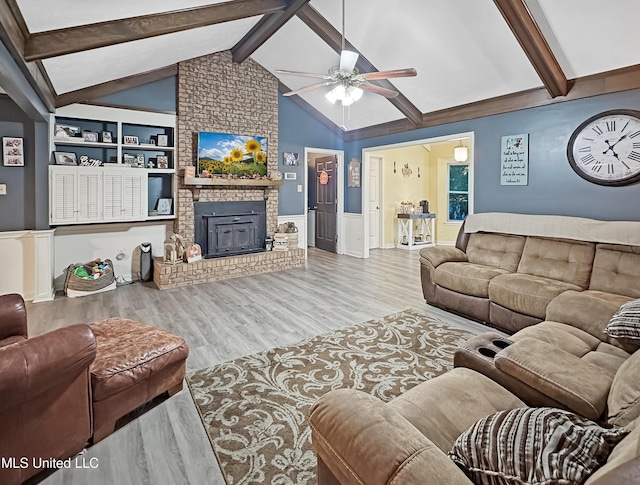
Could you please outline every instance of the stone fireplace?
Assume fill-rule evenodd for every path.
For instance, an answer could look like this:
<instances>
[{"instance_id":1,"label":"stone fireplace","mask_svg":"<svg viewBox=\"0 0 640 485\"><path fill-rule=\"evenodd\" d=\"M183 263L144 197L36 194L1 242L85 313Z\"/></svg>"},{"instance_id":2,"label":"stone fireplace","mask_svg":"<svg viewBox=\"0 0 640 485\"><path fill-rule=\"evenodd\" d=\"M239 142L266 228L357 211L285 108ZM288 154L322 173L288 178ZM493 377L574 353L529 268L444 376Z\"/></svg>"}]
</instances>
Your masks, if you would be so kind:
<instances>
[{"instance_id":1,"label":"stone fireplace","mask_svg":"<svg viewBox=\"0 0 640 485\"><path fill-rule=\"evenodd\" d=\"M275 232L278 220L278 186L272 183L266 184L256 180L220 180L204 179L201 183L189 184L181 177L185 167L196 165L198 132L214 132L267 137L267 173L278 169L278 79L250 58L239 64L232 61L231 53L227 51L209 55L179 63L177 89L177 142L176 165L180 183L175 203L176 215L174 231L182 236L187 244L198 242L204 251L214 239L216 249L225 248L225 257L216 257L197 262L168 265L156 260L154 264L154 282L161 289L304 266L304 249L294 249L284 252L254 252L255 247L240 255L247 241L252 240L254 245L264 249L264 237ZM250 205L255 202L261 202L261 209L248 209L264 214L257 218L264 229L256 238L250 223L244 219L235 228L233 217L256 219L253 214L221 213L217 203L246 203ZM197 227L203 224L207 226L205 246ZM195 208L204 203L209 213L205 219ZM212 212L232 218L217 221ZM209 226L218 226L222 222L222 231L209 230Z\"/></svg>"}]
</instances>

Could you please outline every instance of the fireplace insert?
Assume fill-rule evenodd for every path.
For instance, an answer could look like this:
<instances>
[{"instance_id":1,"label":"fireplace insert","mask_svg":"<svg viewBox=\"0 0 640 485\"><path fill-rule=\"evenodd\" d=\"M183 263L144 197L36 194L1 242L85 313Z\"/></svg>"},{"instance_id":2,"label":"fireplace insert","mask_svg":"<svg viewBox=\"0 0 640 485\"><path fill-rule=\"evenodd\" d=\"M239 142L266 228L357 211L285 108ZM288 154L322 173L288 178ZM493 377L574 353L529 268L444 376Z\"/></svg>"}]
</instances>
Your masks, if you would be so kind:
<instances>
[{"instance_id":1,"label":"fireplace insert","mask_svg":"<svg viewBox=\"0 0 640 485\"><path fill-rule=\"evenodd\" d=\"M266 226L266 201L226 201L224 202L194 202L195 221L195 240L202 248L203 257L209 258L260 252L265 250Z\"/></svg>"}]
</instances>

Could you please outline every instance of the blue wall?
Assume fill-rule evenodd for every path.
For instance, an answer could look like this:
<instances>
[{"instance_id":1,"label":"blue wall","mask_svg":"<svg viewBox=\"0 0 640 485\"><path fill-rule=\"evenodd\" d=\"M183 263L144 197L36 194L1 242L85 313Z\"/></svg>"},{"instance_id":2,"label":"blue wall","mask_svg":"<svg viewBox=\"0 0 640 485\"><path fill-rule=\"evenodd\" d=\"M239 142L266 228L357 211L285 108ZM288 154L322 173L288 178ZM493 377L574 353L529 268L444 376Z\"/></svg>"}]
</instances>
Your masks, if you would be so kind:
<instances>
[{"instance_id":1,"label":"blue wall","mask_svg":"<svg viewBox=\"0 0 640 485\"><path fill-rule=\"evenodd\" d=\"M346 143L345 159L362 158L362 149L465 132L475 132L475 212L497 211L536 214L570 215L605 220L640 220L640 184L621 187L605 187L590 183L578 176L571 168L567 160L566 151L569 138L578 125L591 116L607 110L624 108L640 110L640 89L503 114L491 116L392 135ZM500 145L502 135L529 133L529 186L500 186ZM361 188L345 188L345 212L361 213ZM367 177L362 177L364 184Z\"/></svg>"},{"instance_id":2,"label":"blue wall","mask_svg":"<svg viewBox=\"0 0 640 485\"><path fill-rule=\"evenodd\" d=\"M48 171L47 167L49 159L47 123L41 122L35 122L7 96L0 94L0 137L18 137L23 138L24 148L24 166L19 167L5 166L0 161L0 182L7 185L7 195L0 196L0 232L33 229L48 229Z\"/></svg>"},{"instance_id":3,"label":"blue wall","mask_svg":"<svg viewBox=\"0 0 640 485\"><path fill-rule=\"evenodd\" d=\"M92 100L95 102L110 105L153 110L172 113L176 113L176 94L177 78L174 76L153 82L105 96Z\"/></svg>"},{"instance_id":4,"label":"blue wall","mask_svg":"<svg viewBox=\"0 0 640 485\"><path fill-rule=\"evenodd\" d=\"M343 142L341 136L332 131L291 100L279 94L279 130L278 153L279 159L278 168L283 174L283 178L285 172L296 172L296 180L285 180L279 191L279 215L300 215L306 212L304 205L304 192L297 192L297 185L304 185L304 147L318 148L339 150L343 150ZM283 152L293 152L299 154L299 166L283 166Z\"/></svg>"}]
</instances>

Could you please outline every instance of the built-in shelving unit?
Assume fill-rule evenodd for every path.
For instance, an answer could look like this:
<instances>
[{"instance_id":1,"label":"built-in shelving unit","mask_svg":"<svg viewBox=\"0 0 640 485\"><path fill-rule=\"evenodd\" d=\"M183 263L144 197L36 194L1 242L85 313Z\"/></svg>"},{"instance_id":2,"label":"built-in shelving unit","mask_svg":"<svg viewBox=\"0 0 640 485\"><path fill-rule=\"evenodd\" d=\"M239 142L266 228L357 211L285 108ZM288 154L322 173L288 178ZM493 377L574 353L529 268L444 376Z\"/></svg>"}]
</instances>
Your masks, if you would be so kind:
<instances>
[{"instance_id":1,"label":"built-in shelving unit","mask_svg":"<svg viewBox=\"0 0 640 485\"><path fill-rule=\"evenodd\" d=\"M50 130L51 165L50 170L50 221L51 225L64 224L77 224L137 220L163 220L175 218L175 209L172 203L172 214L157 214L156 210L159 199L176 199L176 178L175 115L88 105L78 104L58 109L51 117ZM102 161L101 167L56 164L56 152L72 153L79 165L82 158ZM94 140L85 140L82 133L95 133ZM69 136L68 132L77 133L82 136Z\"/></svg>"}]
</instances>

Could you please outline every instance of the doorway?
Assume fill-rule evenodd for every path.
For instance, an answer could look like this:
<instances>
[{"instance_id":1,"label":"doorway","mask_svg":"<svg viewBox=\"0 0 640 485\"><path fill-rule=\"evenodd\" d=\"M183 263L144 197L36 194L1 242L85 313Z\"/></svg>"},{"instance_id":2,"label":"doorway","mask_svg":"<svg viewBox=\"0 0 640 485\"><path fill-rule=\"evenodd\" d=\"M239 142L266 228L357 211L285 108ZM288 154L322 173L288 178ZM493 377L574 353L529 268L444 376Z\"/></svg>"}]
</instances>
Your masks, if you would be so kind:
<instances>
[{"instance_id":1,"label":"doorway","mask_svg":"<svg viewBox=\"0 0 640 485\"><path fill-rule=\"evenodd\" d=\"M337 150L310 148L305 147L304 155L305 163L305 201L306 213L307 245L339 254L344 254L343 228L344 194L343 151Z\"/></svg>"},{"instance_id":2,"label":"doorway","mask_svg":"<svg viewBox=\"0 0 640 485\"><path fill-rule=\"evenodd\" d=\"M433 242L443 245L453 245L463 218L451 208L460 208L463 204L467 214L473 213L473 181L474 137L473 131L451 135L363 149L363 172L366 176L362 191L362 232L370 237L362 238L362 257L369 258L369 249L398 247L405 249L417 249L419 245ZM406 203L413 203L417 213L422 209L421 203L428 204L428 212L436 214L435 227L435 242L431 238L431 229L422 234L422 226L416 226L415 243L409 246L398 240L399 234L398 213L407 208ZM467 159L461 162L454 160L455 149L460 143L467 148ZM458 172L464 172L467 187L458 187Z\"/></svg>"}]
</instances>

